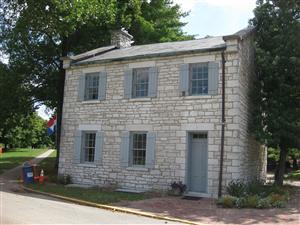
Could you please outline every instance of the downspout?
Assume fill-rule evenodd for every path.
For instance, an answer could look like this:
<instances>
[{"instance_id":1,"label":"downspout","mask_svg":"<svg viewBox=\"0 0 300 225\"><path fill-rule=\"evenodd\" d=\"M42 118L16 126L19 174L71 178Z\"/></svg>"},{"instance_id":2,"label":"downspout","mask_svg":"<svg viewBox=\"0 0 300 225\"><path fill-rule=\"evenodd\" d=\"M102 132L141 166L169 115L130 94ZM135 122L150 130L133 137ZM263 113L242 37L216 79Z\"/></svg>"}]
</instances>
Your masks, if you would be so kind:
<instances>
[{"instance_id":1,"label":"downspout","mask_svg":"<svg viewBox=\"0 0 300 225\"><path fill-rule=\"evenodd\" d=\"M225 62L226 64L225 58L225 54L223 50L221 54L222 60L222 112L221 119L222 123L221 130L221 148L220 161L219 178L218 195L219 199L222 195L222 186L223 172L223 168L224 150L224 142L225 124L225 84Z\"/></svg>"}]
</instances>

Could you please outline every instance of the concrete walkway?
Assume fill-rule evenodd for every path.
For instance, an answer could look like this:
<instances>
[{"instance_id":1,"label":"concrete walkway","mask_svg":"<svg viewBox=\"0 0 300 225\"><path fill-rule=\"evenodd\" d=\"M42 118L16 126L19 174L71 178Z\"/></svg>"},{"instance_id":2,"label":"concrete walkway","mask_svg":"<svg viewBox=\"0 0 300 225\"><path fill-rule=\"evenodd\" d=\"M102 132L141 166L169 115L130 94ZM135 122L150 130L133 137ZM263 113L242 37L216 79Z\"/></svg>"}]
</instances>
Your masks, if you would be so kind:
<instances>
[{"instance_id":1,"label":"concrete walkway","mask_svg":"<svg viewBox=\"0 0 300 225\"><path fill-rule=\"evenodd\" d=\"M21 166L20 166L6 172L0 176L0 225L9 224L181 224L167 221L148 218L140 216L116 212L85 206L75 204L59 200L55 198L47 197L22 191L18 182L18 177L20 174ZM36 157L32 162L37 163L44 159L52 153L52 149Z\"/></svg>"}]
</instances>

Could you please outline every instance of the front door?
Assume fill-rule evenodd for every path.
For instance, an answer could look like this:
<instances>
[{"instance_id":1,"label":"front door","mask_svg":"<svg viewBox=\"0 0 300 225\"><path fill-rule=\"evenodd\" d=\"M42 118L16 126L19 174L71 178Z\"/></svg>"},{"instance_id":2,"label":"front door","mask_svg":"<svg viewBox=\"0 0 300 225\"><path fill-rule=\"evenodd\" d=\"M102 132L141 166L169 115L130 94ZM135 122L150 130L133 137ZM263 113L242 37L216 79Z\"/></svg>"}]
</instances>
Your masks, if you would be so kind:
<instances>
[{"instance_id":1,"label":"front door","mask_svg":"<svg viewBox=\"0 0 300 225\"><path fill-rule=\"evenodd\" d=\"M207 192L207 181L208 159L208 150L207 133L190 133L189 138L190 142L189 143L189 165L188 188L190 192L194 192L205 193Z\"/></svg>"}]
</instances>

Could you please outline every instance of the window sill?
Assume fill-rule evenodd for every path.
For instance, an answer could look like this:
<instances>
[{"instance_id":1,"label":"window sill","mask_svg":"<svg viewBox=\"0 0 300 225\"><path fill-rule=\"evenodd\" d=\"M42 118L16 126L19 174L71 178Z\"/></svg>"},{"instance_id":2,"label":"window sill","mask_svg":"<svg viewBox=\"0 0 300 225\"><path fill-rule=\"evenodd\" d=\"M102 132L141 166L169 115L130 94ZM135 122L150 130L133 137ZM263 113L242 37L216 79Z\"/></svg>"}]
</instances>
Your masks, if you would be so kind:
<instances>
[{"instance_id":1,"label":"window sill","mask_svg":"<svg viewBox=\"0 0 300 225\"><path fill-rule=\"evenodd\" d=\"M149 169L144 167L127 167L126 170L131 171L149 171Z\"/></svg>"},{"instance_id":2,"label":"window sill","mask_svg":"<svg viewBox=\"0 0 300 225\"><path fill-rule=\"evenodd\" d=\"M96 168L97 166L97 165L93 163L94 164L90 163L80 163L76 165L82 167Z\"/></svg>"},{"instance_id":3,"label":"window sill","mask_svg":"<svg viewBox=\"0 0 300 225\"><path fill-rule=\"evenodd\" d=\"M186 99L188 100L191 99L189 100L200 99L210 99L214 96L212 95L194 95L192 96L181 96L182 99Z\"/></svg>"},{"instance_id":4,"label":"window sill","mask_svg":"<svg viewBox=\"0 0 300 225\"><path fill-rule=\"evenodd\" d=\"M147 97L145 98L131 98L130 97L129 102L149 102L153 99L151 97Z\"/></svg>"},{"instance_id":5,"label":"window sill","mask_svg":"<svg viewBox=\"0 0 300 225\"><path fill-rule=\"evenodd\" d=\"M87 101L81 101L82 104L96 104L102 102L99 100L89 100L91 101L85 100Z\"/></svg>"}]
</instances>

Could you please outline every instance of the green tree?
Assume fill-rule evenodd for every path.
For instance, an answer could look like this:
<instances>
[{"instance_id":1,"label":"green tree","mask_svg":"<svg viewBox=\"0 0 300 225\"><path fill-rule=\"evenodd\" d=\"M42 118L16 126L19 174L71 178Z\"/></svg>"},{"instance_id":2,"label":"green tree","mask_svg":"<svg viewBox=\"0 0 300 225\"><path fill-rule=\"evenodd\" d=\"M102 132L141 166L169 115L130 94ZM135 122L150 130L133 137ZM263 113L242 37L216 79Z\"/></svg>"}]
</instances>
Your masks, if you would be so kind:
<instances>
[{"instance_id":1,"label":"green tree","mask_svg":"<svg viewBox=\"0 0 300 225\"><path fill-rule=\"evenodd\" d=\"M259 0L254 11L255 17L250 23L256 27L256 60L258 79L256 94L257 107L255 109L255 130L257 135L261 140L265 140L268 146L280 149L280 153L278 167L275 173L275 183L279 185L283 184L286 157L290 148L300 148L300 47L300 2L297 0Z\"/></svg>"},{"instance_id":2,"label":"green tree","mask_svg":"<svg viewBox=\"0 0 300 225\"><path fill-rule=\"evenodd\" d=\"M33 103L30 96L30 93L27 87L23 85L23 77L13 71L6 65L0 63L0 143L4 144L5 148L7 148L9 143L9 135L12 130L18 125L21 118L32 113L33 109Z\"/></svg>"},{"instance_id":3,"label":"green tree","mask_svg":"<svg viewBox=\"0 0 300 225\"><path fill-rule=\"evenodd\" d=\"M37 113L33 113L21 119L20 118L19 124L11 130L10 131L8 135L8 139L10 144L14 147L29 147L36 148L49 147L53 147L54 141L53 143L52 137L47 136L47 121L46 121L37 115Z\"/></svg>"},{"instance_id":4,"label":"green tree","mask_svg":"<svg viewBox=\"0 0 300 225\"><path fill-rule=\"evenodd\" d=\"M65 76L60 57L73 53L79 53L99 47L110 44L110 31L124 27L129 30L132 35L136 36L136 44L187 39L191 40L192 36L185 35L182 31L183 23L179 20L188 14L181 12L179 6L175 5L169 0L80 0L64 0L46 0L42 1L30 0L1 0L0 5L0 45L3 51L10 56L9 62L16 70L25 75L27 84L31 86L32 93L36 101L40 101L52 108L56 108L58 119L57 124L58 138L57 142L59 147L62 108Z\"/></svg>"}]
</instances>

